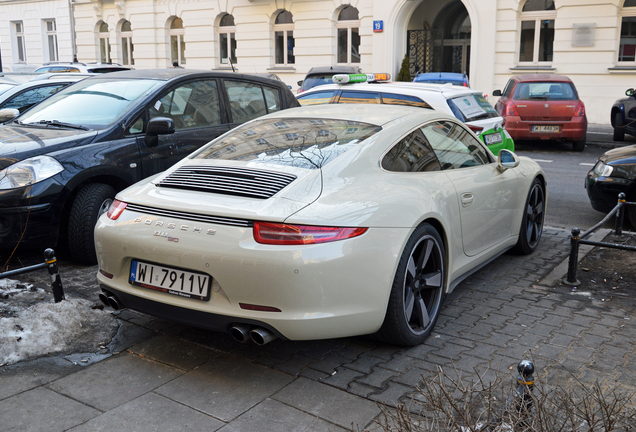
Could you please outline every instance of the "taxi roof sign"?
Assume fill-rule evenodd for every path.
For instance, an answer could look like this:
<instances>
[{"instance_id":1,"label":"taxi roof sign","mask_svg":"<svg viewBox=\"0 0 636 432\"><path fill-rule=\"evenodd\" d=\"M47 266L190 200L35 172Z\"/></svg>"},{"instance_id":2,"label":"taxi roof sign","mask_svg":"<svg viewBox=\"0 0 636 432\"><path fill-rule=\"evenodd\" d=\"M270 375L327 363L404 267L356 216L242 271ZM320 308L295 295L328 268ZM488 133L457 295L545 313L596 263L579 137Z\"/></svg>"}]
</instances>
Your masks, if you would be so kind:
<instances>
[{"instance_id":1,"label":"taxi roof sign","mask_svg":"<svg viewBox=\"0 0 636 432\"><path fill-rule=\"evenodd\" d=\"M339 84L366 82L389 81L390 79L390 74L383 73L381 74L337 74L332 77L333 82Z\"/></svg>"}]
</instances>

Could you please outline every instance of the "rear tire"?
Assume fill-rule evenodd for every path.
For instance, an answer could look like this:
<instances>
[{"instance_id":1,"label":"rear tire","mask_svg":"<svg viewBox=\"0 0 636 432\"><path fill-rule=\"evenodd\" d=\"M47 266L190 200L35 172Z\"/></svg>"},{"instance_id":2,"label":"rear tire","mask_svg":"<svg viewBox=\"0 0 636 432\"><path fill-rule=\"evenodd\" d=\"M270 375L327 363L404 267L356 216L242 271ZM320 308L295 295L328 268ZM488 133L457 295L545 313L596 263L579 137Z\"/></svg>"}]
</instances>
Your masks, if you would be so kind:
<instances>
[{"instance_id":1,"label":"rear tire","mask_svg":"<svg viewBox=\"0 0 636 432\"><path fill-rule=\"evenodd\" d=\"M543 182L536 177L531 186L526 202L518 239L518 241L513 250L518 253L523 255L527 255L533 252L538 245L542 234L545 212L545 191Z\"/></svg>"},{"instance_id":2,"label":"rear tire","mask_svg":"<svg viewBox=\"0 0 636 432\"><path fill-rule=\"evenodd\" d=\"M572 143L574 152L575 151L580 152L584 150L586 145L586 140L584 137L583 139L579 141L575 141Z\"/></svg>"},{"instance_id":3,"label":"rear tire","mask_svg":"<svg viewBox=\"0 0 636 432\"><path fill-rule=\"evenodd\" d=\"M97 263L94 239L94 230L98 217L107 211L115 196L115 190L110 186L105 184L95 183L84 186L77 194L72 205L69 217L68 230L68 245L73 260L79 263L92 265Z\"/></svg>"},{"instance_id":4,"label":"rear tire","mask_svg":"<svg viewBox=\"0 0 636 432\"><path fill-rule=\"evenodd\" d=\"M616 112L614 116L614 120L613 139L615 141L624 141L625 135L624 123L620 112Z\"/></svg>"},{"instance_id":5,"label":"rear tire","mask_svg":"<svg viewBox=\"0 0 636 432\"><path fill-rule=\"evenodd\" d=\"M393 283L386 315L384 322L378 334L382 338L387 342L401 345L412 346L422 343L431 332L438 318L445 294L446 276L446 258L444 246L441 237L434 227L425 223L418 227L410 237L401 256Z\"/></svg>"}]
</instances>

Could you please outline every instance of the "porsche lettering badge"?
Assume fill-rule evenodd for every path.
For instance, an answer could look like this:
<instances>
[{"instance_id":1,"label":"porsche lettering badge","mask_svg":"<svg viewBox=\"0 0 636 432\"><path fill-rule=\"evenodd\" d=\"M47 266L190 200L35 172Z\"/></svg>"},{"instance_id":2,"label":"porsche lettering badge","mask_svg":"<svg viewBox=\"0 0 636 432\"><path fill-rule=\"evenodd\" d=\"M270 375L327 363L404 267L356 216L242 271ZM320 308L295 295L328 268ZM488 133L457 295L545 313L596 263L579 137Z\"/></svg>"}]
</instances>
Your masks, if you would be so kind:
<instances>
[{"instance_id":1,"label":"porsche lettering badge","mask_svg":"<svg viewBox=\"0 0 636 432\"><path fill-rule=\"evenodd\" d=\"M153 224L157 227L163 227L168 230L177 229L177 225L174 223L167 223L163 221L157 221ZM195 226L191 230L188 225L180 225L178 230L185 231L190 231L194 233L200 233L204 232L204 228ZM154 232L154 236L166 237L169 240L167 241L178 242L179 238L171 236L165 231L158 231L158 230ZM152 219L146 219L138 217L133 221L136 223L143 223L146 225L152 225L153 223ZM207 229L205 231L207 235L215 235L217 230L213 229Z\"/></svg>"}]
</instances>

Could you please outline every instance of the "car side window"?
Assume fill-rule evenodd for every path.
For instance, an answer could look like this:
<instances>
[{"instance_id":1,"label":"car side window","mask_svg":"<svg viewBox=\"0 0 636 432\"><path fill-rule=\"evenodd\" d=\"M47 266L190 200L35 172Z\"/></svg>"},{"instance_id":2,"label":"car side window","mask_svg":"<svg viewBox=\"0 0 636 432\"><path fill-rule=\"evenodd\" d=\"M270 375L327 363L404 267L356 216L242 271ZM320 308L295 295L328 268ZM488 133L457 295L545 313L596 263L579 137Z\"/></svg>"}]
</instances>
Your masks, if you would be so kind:
<instances>
[{"instance_id":1,"label":"car side window","mask_svg":"<svg viewBox=\"0 0 636 432\"><path fill-rule=\"evenodd\" d=\"M381 104L381 98L379 92L364 92L342 91L337 103L344 104L360 103L371 104Z\"/></svg>"},{"instance_id":2,"label":"car side window","mask_svg":"<svg viewBox=\"0 0 636 432\"><path fill-rule=\"evenodd\" d=\"M35 88L25 91L11 99L1 106L1 108L11 108L18 109L21 113L63 88L67 86L67 84L57 84L55 85Z\"/></svg>"},{"instance_id":3,"label":"car side window","mask_svg":"<svg viewBox=\"0 0 636 432\"><path fill-rule=\"evenodd\" d=\"M420 129L416 129L390 149L381 161L381 165L385 170L395 172L419 172L438 171L441 169L435 153Z\"/></svg>"},{"instance_id":4,"label":"car side window","mask_svg":"<svg viewBox=\"0 0 636 432\"><path fill-rule=\"evenodd\" d=\"M317 91L310 94L304 95L298 98L299 103L303 106L312 105L325 104L329 104L336 91L334 90L326 90L324 91Z\"/></svg>"},{"instance_id":5,"label":"car side window","mask_svg":"<svg viewBox=\"0 0 636 432\"><path fill-rule=\"evenodd\" d=\"M507 97L511 96L510 95L511 90L513 86L514 82L513 80L509 80L506 85L502 93L502 96Z\"/></svg>"},{"instance_id":6,"label":"car side window","mask_svg":"<svg viewBox=\"0 0 636 432\"><path fill-rule=\"evenodd\" d=\"M409 95L395 94L381 92L382 99L382 103L386 104L397 105L402 105L418 107L433 109L430 105L418 97Z\"/></svg>"},{"instance_id":7,"label":"car side window","mask_svg":"<svg viewBox=\"0 0 636 432\"><path fill-rule=\"evenodd\" d=\"M473 136L469 132L459 125L455 123L446 121L438 121L420 128L433 149L436 156L440 163L443 170L471 167L487 164L491 162L485 150Z\"/></svg>"},{"instance_id":8,"label":"car side window","mask_svg":"<svg viewBox=\"0 0 636 432\"><path fill-rule=\"evenodd\" d=\"M242 123L253 119L268 113L268 107L269 101L266 101L263 89L259 84L244 81L230 80L225 80L225 85L230 103L230 107L233 123ZM280 102L278 102L278 109L280 109Z\"/></svg>"},{"instance_id":9,"label":"car side window","mask_svg":"<svg viewBox=\"0 0 636 432\"><path fill-rule=\"evenodd\" d=\"M128 135L142 133L144 130L144 120L143 115L142 115L132 123L130 127L126 130L126 134Z\"/></svg>"},{"instance_id":10,"label":"car side window","mask_svg":"<svg viewBox=\"0 0 636 432\"><path fill-rule=\"evenodd\" d=\"M201 81L194 81L186 83L172 90L154 102L149 110L149 118L162 117L172 118L174 122L176 130L217 125L221 123L221 115L218 91L216 80L205 80Z\"/></svg>"},{"instance_id":11,"label":"car side window","mask_svg":"<svg viewBox=\"0 0 636 432\"><path fill-rule=\"evenodd\" d=\"M263 86L263 90L265 97L267 109L268 113L279 111L282 109L281 102L280 94L279 90L272 87Z\"/></svg>"}]
</instances>

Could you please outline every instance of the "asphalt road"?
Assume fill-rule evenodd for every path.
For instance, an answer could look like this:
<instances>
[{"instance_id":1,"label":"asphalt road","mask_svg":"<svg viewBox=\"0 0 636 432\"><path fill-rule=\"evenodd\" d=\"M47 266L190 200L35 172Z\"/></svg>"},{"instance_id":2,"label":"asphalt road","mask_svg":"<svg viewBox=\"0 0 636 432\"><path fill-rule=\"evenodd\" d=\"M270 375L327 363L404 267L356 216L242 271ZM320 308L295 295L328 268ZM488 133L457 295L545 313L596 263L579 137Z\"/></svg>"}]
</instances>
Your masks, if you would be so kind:
<instances>
[{"instance_id":1,"label":"asphalt road","mask_svg":"<svg viewBox=\"0 0 636 432\"><path fill-rule=\"evenodd\" d=\"M574 152L570 144L565 144L544 141L520 142L515 143L517 154L530 157L539 163L546 174L548 183L548 204L545 225L569 230L575 227L584 230L593 226L602 220L606 214L594 210L591 206L584 185L586 174L595 164L599 156L608 150L617 146L636 144L636 138L627 135L624 142L620 143L612 141L612 127L603 125L590 125L588 129L586 149L582 152ZM611 220L605 226L610 228L614 226Z\"/></svg>"}]
</instances>

